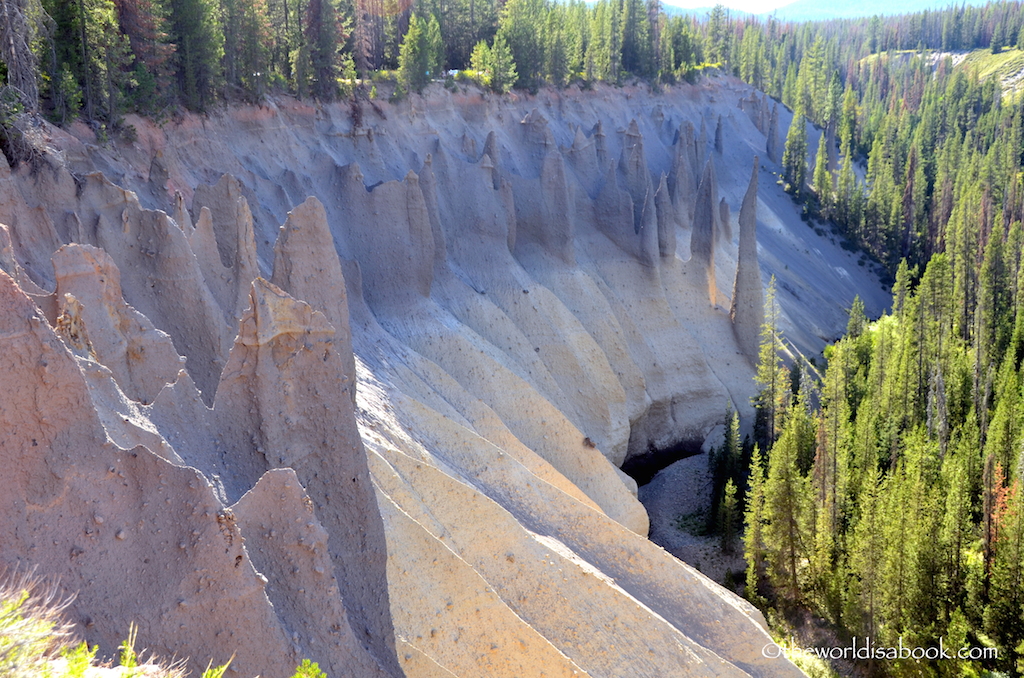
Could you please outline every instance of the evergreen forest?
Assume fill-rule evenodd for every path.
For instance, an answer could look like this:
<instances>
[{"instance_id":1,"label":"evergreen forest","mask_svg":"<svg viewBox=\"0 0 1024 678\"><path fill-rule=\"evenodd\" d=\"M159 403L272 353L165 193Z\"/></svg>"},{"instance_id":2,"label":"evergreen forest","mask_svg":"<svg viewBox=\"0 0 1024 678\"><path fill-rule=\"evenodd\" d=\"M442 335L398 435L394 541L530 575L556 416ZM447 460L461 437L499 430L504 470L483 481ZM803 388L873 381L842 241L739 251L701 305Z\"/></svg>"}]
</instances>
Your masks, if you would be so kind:
<instances>
[{"instance_id":1,"label":"evergreen forest","mask_svg":"<svg viewBox=\"0 0 1024 678\"><path fill-rule=\"evenodd\" d=\"M758 371L757 422L752 439L742 442L735 420L716 459L716 523L726 534L743 533L747 598L773 615L813 614L843 639L869 636L881 645L995 647L997 657L947 660L879 659L873 673L898 676L1018 675L1024 673L1024 88L1024 2L996 2L895 16L802 23L734 16L720 6L698 16L667 12L656 0L81 0L0 0L0 124L3 150L12 160L11 116L35 112L62 126L78 120L111 134L121 128L126 113L164 117L282 93L319 101L374 95L373 82L389 80L408 96L435 80L469 78L498 92L641 81L656 89L716 71L740 78L796 113L784 139L784 184L810 220L831 223L849 247L866 251L887 273L893 296L891 312L872 321L855 302L845 336L825 350L825 366L783 355L774 290L768 292ZM807 125L825 130L817 149L808 148Z\"/></svg>"}]
</instances>

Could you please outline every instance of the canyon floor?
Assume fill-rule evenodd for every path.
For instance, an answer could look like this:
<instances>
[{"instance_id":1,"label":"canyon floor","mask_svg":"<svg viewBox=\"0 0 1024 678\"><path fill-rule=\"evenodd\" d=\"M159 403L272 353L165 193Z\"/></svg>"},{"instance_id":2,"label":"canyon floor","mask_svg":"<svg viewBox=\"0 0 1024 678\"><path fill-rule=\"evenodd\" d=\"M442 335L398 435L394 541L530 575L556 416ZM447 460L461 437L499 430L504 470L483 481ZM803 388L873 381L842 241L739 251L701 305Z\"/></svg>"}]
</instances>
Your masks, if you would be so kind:
<instances>
[{"instance_id":1,"label":"canyon floor","mask_svg":"<svg viewBox=\"0 0 1024 678\"><path fill-rule=\"evenodd\" d=\"M6 492L0 493L0 567L32 568L78 596L68 611L82 636L111 655L133 621L139 625L139 646L202 666L234 657L228 676L286 678L303 657L315 660L333 678L345 676L798 676L795 666L760 652L770 640L761 612L647 538L673 521L672 506L648 513L622 464L672 449L699 449L731 405L750 426L753 365L764 287L775 276L788 351L813 357L842 332L855 294L874 316L889 302L873 266L820 226L806 223L778 181L778 154L791 113L735 79L714 76L657 92L640 85L500 96L437 85L394 104L365 100L317 106L286 98L163 122L129 117L135 135L100 144L85 125L39 128L40 156L15 168L0 163L0 446ZM643 491L649 506L691 476L686 459Z\"/></svg>"}]
</instances>

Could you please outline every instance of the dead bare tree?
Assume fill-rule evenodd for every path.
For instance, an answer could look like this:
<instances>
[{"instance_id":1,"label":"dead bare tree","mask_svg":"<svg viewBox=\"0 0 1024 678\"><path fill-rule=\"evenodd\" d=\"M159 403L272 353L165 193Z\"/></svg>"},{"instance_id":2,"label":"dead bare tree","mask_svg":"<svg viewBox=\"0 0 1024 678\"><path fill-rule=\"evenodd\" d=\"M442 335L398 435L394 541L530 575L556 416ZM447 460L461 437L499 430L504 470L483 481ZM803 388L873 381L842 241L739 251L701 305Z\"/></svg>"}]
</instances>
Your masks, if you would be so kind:
<instances>
[{"instance_id":1,"label":"dead bare tree","mask_svg":"<svg viewBox=\"0 0 1024 678\"><path fill-rule=\"evenodd\" d=\"M38 0L0 0L0 53L8 68L7 84L21 93L24 104L34 113L38 108L37 57L31 48L36 36L36 26L43 12Z\"/></svg>"}]
</instances>

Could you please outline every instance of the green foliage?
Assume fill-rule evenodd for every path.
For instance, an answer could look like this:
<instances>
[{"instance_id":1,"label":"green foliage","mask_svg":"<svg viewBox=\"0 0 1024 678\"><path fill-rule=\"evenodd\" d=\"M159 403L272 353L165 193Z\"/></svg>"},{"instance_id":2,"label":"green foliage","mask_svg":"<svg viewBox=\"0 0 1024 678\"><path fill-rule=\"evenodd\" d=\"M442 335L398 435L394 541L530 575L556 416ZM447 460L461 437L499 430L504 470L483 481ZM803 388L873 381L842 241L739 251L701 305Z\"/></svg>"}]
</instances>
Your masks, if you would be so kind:
<instances>
[{"instance_id":1,"label":"green foliage","mask_svg":"<svg viewBox=\"0 0 1024 678\"><path fill-rule=\"evenodd\" d=\"M305 43L309 45L309 70L312 80L312 91L319 100L328 101L334 99L338 92L338 76L347 81L355 81L355 72L354 59L350 53L340 57L338 51L340 39L338 21L333 0L310 0L306 12L307 22Z\"/></svg>"},{"instance_id":2,"label":"green foliage","mask_svg":"<svg viewBox=\"0 0 1024 678\"><path fill-rule=\"evenodd\" d=\"M327 678L327 674L325 672L321 671L317 663L313 662L308 659L304 659L300 665L296 669L296 671L292 678Z\"/></svg>"},{"instance_id":3,"label":"green foliage","mask_svg":"<svg viewBox=\"0 0 1024 678\"><path fill-rule=\"evenodd\" d=\"M265 0L220 0L222 23L224 30L224 44L223 51L224 73L227 85L254 98L261 96L265 91L268 79L270 30ZM310 9L321 5L320 0L311 0Z\"/></svg>"},{"instance_id":4,"label":"green foliage","mask_svg":"<svg viewBox=\"0 0 1024 678\"><path fill-rule=\"evenodd\" d=\"M778 350L780 344L779 329L780 310L776 301L776 283L773 275L765 294L765 306L764 321L761 328L760 345L755 381L759 390L753 401L757 414L755 425L755 441L767 450L778 435L783 419L783 414L788 405L788 393L785 387L787 379Z\"/></svg>"},{"instance_id":5,"label":"green foliage","mask_svg":"<svg viewBox=\"0 0 1024 678\"><path fill-rule=\"evenodd\" d=\"M707 44L706 50L708 62L724 64L730 60L730 37L727 27L727 11L723 5L718 4L713 7L709 17L706 40Z\"/></svg>"},{"instance_id":6,"label":"green foliage","mask_svg":"<svg viewBox=\"0 0 1024 678\"><path fill-rule=\"evenodd\" d=\"M511 51L501 34L494 37L494 45L490 48L482 40L474 49L472 59L472 67L480 76L480 83L489 87L496 92L503 93L509 91L517 79L516 65L513 60Z\"/></svg>"},{"instance_id":7,"label":"green foliage","mask_svg":"<svg viewBox=\"0 0 1024 678\"><path fill-rule=\"evenodd\" d=\"M733 543L738 515L737 487L731 478L726 481L719 511L719 531L721 538L721 547L724 552L731 553L733 548Z\"/></svg>"},{"instance_id":8,"label":"green foliage","mask_svg":"<svg viewBox=\"0 0 1024 678\"><path fill-rule=\"evenodd\" d=\"M785 144L782 162L786 181L791 187L792 193L799 195L803 193L806 180L807 162L807 143L806 124L802 109L798 108L794 113Z\"/></svg>"},{"instance_id":9,"label":"green foliage","mask_svg":"<svg viewBox=\"0 0 1024 678\"><path fill-rule=\"evenodd\" d=\"M41 582L30 575L20 575L0 582L0 676L7 678L83 678L94 673L99 646L90 647L87 643L74 641L71 634L72 628L61 615L70 602L57 599L56 588L45 588ZM130 624L128 637L119 645L119 664L122 676L145 675L154 678L183 678L184 671L180 663L167 667L141 660L135 648L138 630L136 624ZM215 668L211 662L199 678L222 678L231 660ZM306 674L296 674L302 678L327 678L313 663Z\"/></svg>"},{"instance_id":10,"label":"green foliage","mask_svg":"<svg viewBox=\"0 0 1024 678\"><path fill-rule=\"evenodd\" d=\"M212 661L208 663L207 667L200 676L200 678L222 678L228 669L233 658L228 660L229 661L222 665L216 666L213 665ZM326 676L321 677L315 677L318 678L326 678Z\"/></svg>"},{"instance_id":11,"label":"green foliage","mask_svg":"<svg viewBox=\"0 0 1024 678\"><path fill-rule=\"evenodd\" d=\"M178 94L185 105L196 110L205 110L213 101L223 73L220 62L224 52L224 34L220 31L216 17L216 7L213 0L168 0L170 40L175 44L174 61Z\"/></svg>"},{"instance_id":12,"label":"green foliage","mask_svg":"<svg viewBox=\"0 0 1024 678\"><path fill-rule=\"evenodd\" d=\"M745 594L748 599L762 607L765 602L761 592L766 570L765 559L765 524L766 520L764 487L765 479L765 468L759 446L755 445L752 453L746 507L744 513L744 557L747 564Z\"/></svg>"},{"instance_id":13,"label":"green foliage","mask_svg":"<svg viewBox=\"0 0 1024 678\"><path fill-rule=\"evenodd\" d=\"M441 59L443 58L439 37L439 30L436 18L432 14L424 18L413 15L410 19L409 29L402 43L399 55L399 79L406 90L420 92L432 78L437 77L442 67Z\"/></svg>"},{"instance_id":14,"label":"green foliage","mask_svg":"<svg viewBox=\"0 0 1024 678\"><path fill-rule=\"evenodd\" d=\"M517 76L515 84L526 87L536 87L544 73L544 43L542 33L545 23L545 13L547 9L545 0L508 0L503 8L498 28L498 34L511 52L511 60L515 63ZM497 49L492 44L492 53Z\"/></svg>"},{"instance_id":15,"label":"green foliage","mask_svg":"<svg viewBox=\"0 0 1024 678\"><path fill-rule=\"evenodd\" d=\"M812 186L823 214L828 214L832 202L832 194L833 190L831 174L828 170L828 150L826 144L826 134L823 133L820 137L815 159L815 167L813 175Z\"/></svg>"},{"instance_id":16,"label":"green foliage","mask_svg":"<svg viewBox=\"0 0 1024 678\"><path fill-rule=\"evenodd\" d=\"M47 657L60 649L62 637L66 632L56 614L49 611L47 601L35 595L30 582L19 582L14 586L5 586L0 593L0 675L13 678L29 678L45 671Z\"/></svg>"},{"instance_id":17,"label":"green foliage","mask_svg":"<svg viewBox=\"0 0 1024 678\"><path fill-rule=\"evenodd\" d=\"M759 450L753 456L745 517L748 596L761 604L808 606L849 635L869 635L880 644L926 644L945 636L947 647L990 643L999 649L999 659L921 665L889 661L886 672L895 675L963 675L965 671L1015 671L1024 647L1024 504L1020 490L1024 436L1019 352L1011 336L1021 309L1018 264L1012 277L1006 271L1005 245L1021 241L1017 228L999 245L990 243L980 264L961 268L949 254L934 255L920 278L905 263L898 267L892 312L871 323L858 299L852 306L846 336L826 351L828 362L814 412L795 402L787 410L781 436L770 448L766 472ZM766 349L761 368L770 370L773 359Z\"/></svg>"},{"instance_id":18,"label":"green foliage","mask_svg":"<svg viewBox=\"0 0 1024 678\"><path fill-rule=\"evenodd\" d=\"M553 10L549 12L545 30L545 60L544 73L547 80L556 87L563 87L569 75L568 53L566 47L566 40L562 13L557 10Z\"/></svg>"},{"instance_id":19,"label":"green foliage","mask_svg":"<svg viewBox=\"0 0 1024 678\"><path fill-rule=\"evenodd\" d=\"M62 650L61 655L66 661L67 678L84 678L88 669L93 665L99 646L95 645L91 649L85 641L76 645Z\"/></svg>"},{"instance_id":20,"label":"green foliage","mask_svg":"<svg viewBox=\"0 0 1024 678\"><path fill-rule=\"evenodd\" d=\"M652 77L655 69L653 46L651 42L651 29L648 17L647 9L643 0L623 0L622 35L621 47L622 51L622 67L630 73L643 77Z\"/></svg>"}]
</instances>

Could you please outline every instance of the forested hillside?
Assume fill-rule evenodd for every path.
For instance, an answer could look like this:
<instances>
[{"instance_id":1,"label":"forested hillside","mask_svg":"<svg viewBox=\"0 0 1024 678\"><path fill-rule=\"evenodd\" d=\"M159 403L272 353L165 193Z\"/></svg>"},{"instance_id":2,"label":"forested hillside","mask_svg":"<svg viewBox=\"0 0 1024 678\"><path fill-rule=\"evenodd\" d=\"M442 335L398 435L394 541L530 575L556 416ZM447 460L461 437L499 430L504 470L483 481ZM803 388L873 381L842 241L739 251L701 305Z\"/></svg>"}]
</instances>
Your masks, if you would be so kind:
<instances>
[{"instance_id":1,"label":"forested hillside","mask_svg":"<svg viewBox=\"0 0 1024 678\"><path fill-rule=\"evenodd\" d=\"M535 88L545 81L560 86L573 79L617 82L629 74L668 82L706 61L726 60L729 38L725 12L719 8L709 28L690 18L665 16L657 3L640 0L556 3L545 0L427 0L417 3L375 0L3 0L10 40L4 39L3 55L11 83L24 92L27 106L36 106L37 90L42 112L61 124L77 116L115 127L124 111L165 116L176 104L203 111L219 100L254 100L272 91L325 100L349 93L356 79L383 75L379 71L399 69L404 89L417 89L446 70L474 68L481 80L499 90L513 86Z\"/></svg>"},{"instance_id":2,"label":"forested hillside","mask_svg":"<svg viewBox=\"0 0 1024 678\"><path fill-rule=\"evenodd\" d=\"M798 364L787 371L775 350L777 335L771 322L765 328L759 372L759 426L748 489L745 533L749 598L787 613L808 608L830 622L842 638L870 637L878 646L975 647L974 655L946 660L878 659L871 669L897 675L981 675L988 669L1016 676L1024 667L1024 518L1021 360L1024 356L1024 286L1021 165L1024 123L1019 92L1020 7L1012 3L892 18L744 29L741 45L771 44L763 60L758 47L739 66L740 74L827 130L808 165L805 125L798 115L787 134L783 161L789 188L811 213L831 219L848 238L876 256L894 276L892 312L872 324L855 304L845 338L825 351L828 367L820 383L802 376Z\"/></svg>"}]
</instances>

